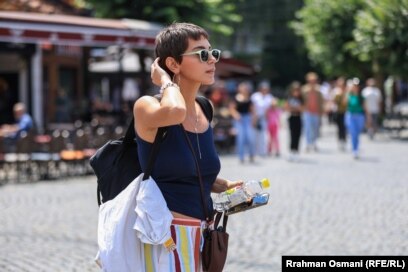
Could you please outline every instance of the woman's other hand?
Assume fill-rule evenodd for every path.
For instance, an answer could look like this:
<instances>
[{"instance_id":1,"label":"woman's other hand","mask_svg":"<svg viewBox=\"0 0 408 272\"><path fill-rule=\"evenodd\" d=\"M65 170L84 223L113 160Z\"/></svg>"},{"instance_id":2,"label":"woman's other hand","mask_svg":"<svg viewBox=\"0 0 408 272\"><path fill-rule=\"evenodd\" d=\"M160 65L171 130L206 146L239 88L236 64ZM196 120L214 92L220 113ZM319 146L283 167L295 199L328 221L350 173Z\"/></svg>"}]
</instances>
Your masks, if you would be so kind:
<instances>
[{"instance_id":1,"label":"woman's other hand","mask_svg":"<svg viewBox=\"0 0 408 272\"><path fill-rule=\"evenodd\" d=\"M232 188L239 186L243 184L243 181L240 180L236 181L232 181L218 177L214 183L212 187L212 192L215 193L220 193Z\"/></svg>"},{"instance_id":2,"label":"woman's other hand","mask_svg":"<svg viewBox=\"0 0 408 272\"><path fill-rule=\"evenodd\" d=\"M235 188L235 187L243 185L243 181L239 180L237 181L233 181L227 180L227 190L230 189Z\"/></svg>"}]
</instances>

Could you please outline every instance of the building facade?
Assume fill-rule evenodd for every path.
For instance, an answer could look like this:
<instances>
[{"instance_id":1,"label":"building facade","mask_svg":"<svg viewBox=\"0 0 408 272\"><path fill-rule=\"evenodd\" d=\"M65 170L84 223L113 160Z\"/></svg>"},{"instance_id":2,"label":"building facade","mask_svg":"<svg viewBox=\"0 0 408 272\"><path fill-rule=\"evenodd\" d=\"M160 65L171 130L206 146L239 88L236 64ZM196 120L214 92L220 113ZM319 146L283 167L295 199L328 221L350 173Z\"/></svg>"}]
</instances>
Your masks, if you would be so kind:
<instances>
[{"instance_id":1,"label":"building facade","mask_svg":"<svg viewBox=\"0 0 408 272\"><path fill-rule=\"evenodd\" d=\"M99 19L69 15L0 11L0 78L7 82L9 105L19 101L26 103L29 111L32 115L39 130L46 129L48 123L63 121L69 122L85 113L90 108L90 78L88 68L91 51L96 48L104 49L114 46L139 50L151 50L154 46L154 39L161 27L148 22L133 20L115 20ZM68 114L68 119L61 110L65 104Z\"/></svg>"}]
</instances>

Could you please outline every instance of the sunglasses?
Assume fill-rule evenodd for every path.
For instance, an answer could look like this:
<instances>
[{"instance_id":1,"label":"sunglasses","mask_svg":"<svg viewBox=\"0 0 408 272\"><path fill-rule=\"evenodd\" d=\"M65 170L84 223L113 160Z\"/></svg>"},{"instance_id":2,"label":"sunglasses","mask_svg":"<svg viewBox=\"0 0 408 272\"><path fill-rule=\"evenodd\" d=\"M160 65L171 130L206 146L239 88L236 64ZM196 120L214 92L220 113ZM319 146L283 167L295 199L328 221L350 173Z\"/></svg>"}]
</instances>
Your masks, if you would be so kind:
<instances>
[{"instance_id":1,"label":"sunglasses","mask_svg":"<svg viewBox=\"0 0 408 272\"><path fill-rule=\"evenodd\" d=\"M204 49L196 51L185 53L180 56L191 55L199 55L200 61L202 62L206 62L209 60L209 56L210 54L215 58L215 62L218 62L220 58L221 52L221 50L215 49L210 50Z\"/></svg>"}]
</instances>

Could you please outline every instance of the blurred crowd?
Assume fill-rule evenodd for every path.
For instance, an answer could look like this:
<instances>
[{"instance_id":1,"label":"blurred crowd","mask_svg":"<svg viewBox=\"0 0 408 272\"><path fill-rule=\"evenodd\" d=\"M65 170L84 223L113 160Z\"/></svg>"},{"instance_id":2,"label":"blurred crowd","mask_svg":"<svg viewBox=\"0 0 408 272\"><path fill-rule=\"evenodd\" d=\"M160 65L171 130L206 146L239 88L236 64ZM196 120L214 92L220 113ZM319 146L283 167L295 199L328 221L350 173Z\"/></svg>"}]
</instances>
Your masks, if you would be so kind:
<instances>
[{"instance_id":1,"label":"blurred crowd","mask_svg":"<svg viewBox=\"0 0 408 272\"><path fill-rule=\"evenodd\" d=\"M321 82L316 72L310 72L305 75L305 82L294 81L288 87L285 95L275 92L269 82L265 80L255 83L251 81L245 81L237 82L234 89L220 81L203 93L211 100L215 108L214 129L214 139L220 151L235 152L241 162L254 162L256 157L260 158L268 156L280 157L282 148L279 141L280 129L287 128L289 137L289 161L297 161L301 150L308 152L319 152L318 140L321 133L322 122L326 119L329 124L337 126L337 138L339 150L344 151L351 150L352 156L357 160L360 156L360 137L362 133L367 133L372 140L381 127L381 122L384 112L384 101L383 92L378 88L374 78L368 78L363 82L357 78L350 78L340 77L330 82ZM303 136L305 145L302 149L300 145ZM282 122L287 122L286 126L282 126ZM347 148L347 142L350 142L350 148Z\"/></svg>"},{"instance_id":2,"label":"blurred crowd","mask_svg":"<svg viewBox=\"0 0 408 272\"><path fill-rule=\"evenodd\" d=\"M357 78L340 77L330 82L322 82L315 72L306 73L304 82L293 81L284 92L275 90L266 79L256 82L248 80L219 81L203 90L203 95L210 99L214 107L213 131L215 143L220 153L236 153L240 162L254 162L260 158L271 156L282 157L282 149L289 150L288 160L297 162L301 152L319 152L319 140L323 121L327 120L329 124L337 127L338 149L344 152L349 150L355 159L360 158L360 135L365 132L373 141L381 128L387 107L387 100L383 94L387 92L378 88L374 78L368 78L364 82ZM119 138L125 130L130 115L129 113L136 96L132 95L131 99L126 100L126 121L121 121L97 112L90 121L80 120L70 123L62 122L48 126L45 131L39 132L22 102L13 105L14 123L3 123L0 127L0 176L5 180L23 168L30 172L36 170L37 178L48 178L79 173L91 173L87 160L96 150L110 139ZM288 147L282 147L280 143L280 135L288 135ZM289 133L281 134L280 129L287 129Z\"/></svg>"}]
</instances>

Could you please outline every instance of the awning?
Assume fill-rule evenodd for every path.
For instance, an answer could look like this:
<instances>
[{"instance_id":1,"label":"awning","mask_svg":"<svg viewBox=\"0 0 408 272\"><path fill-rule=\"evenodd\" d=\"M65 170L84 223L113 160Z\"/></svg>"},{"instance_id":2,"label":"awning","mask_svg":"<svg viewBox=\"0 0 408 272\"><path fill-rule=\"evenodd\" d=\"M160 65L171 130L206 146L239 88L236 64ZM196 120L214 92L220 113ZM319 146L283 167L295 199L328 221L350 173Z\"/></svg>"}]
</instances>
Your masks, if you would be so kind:
<instances>
[{"instance_id":1,"label":"awning","mask_svg":"<svg viewBox=\"0 0 408 272\"><path fill-rule=\"evenodd\" d=\"M19 12L0 11L0 41L4 42L21 43L46 43L64 45L91 46L99 46L120 45L138 48L154 48L155 37L162 27L158 24L138 20L126 19L117 20L109 19L101 19L86 17L52 14L46 14Z\"/></svg>"},{"instance_id":2,"label":"awning","mask_svg":"<svg viewBox=\"0 0 408 272\"><path fill-rule=\"evenodd\" d=\"M219 62L218 64L217 62L217 74L221 77L227 78L232 77L253 76L256 72L253 66L233 58L221 58Z\"/></svg>"}]
</instances>

